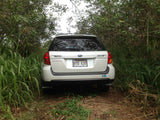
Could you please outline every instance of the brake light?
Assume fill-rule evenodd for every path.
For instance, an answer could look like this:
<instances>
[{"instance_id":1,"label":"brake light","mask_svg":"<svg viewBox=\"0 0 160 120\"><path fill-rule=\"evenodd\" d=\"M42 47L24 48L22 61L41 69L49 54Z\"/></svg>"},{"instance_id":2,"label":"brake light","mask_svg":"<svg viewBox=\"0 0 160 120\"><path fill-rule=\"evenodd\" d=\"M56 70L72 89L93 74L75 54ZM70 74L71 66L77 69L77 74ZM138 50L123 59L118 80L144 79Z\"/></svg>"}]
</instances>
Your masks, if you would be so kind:
<instances>
[{"instance_id":1,"label":"brake light","mask_svg":"<svg viewBox=\"0 0 160 120\"><path fill-rule=\"evenodd\" d=\"M50 65L50 64L49 51L48 53L47 51L44 55L43 60L44 65L45 64Z\"/></svg>"},{"instance_id":2,"label":"brake light","mask_svg":"<svg viewBox=\"0 0 160 120\"><path fill-rule=\"evenodd\" d=\"M112 62L112 57L110 52L108 52L108 64L111 64Z\"/></svg>"}]
</instances>

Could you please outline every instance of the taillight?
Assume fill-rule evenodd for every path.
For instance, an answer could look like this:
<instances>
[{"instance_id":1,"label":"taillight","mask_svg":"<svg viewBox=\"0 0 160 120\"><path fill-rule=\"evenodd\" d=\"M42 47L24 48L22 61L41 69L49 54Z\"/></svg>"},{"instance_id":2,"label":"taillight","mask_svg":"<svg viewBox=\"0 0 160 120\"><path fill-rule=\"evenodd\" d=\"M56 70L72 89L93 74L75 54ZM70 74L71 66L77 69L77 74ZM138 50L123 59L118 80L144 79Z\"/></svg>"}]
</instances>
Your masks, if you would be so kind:
<instances>
[{"instance_id":1,"label":"taillight","mask_svg":"<svg viewBox=\"0 0 160 120\"><path fill-rule=\"evenodd\" d=\"M110 52L108 52L108 64L111 64L112 62L112 57Z\"/></svg>"},{"instance_id":2,"label":"taillight","mask_svg":"<svg viewBox=\"0 0 160 120\"><path fill-rule=\"evenodd\" d=\"M49 51L48 53L47 51L44 55L43 60L44 65L45 64L50 65L50 64Z\"/></svg>"}]
</instances>

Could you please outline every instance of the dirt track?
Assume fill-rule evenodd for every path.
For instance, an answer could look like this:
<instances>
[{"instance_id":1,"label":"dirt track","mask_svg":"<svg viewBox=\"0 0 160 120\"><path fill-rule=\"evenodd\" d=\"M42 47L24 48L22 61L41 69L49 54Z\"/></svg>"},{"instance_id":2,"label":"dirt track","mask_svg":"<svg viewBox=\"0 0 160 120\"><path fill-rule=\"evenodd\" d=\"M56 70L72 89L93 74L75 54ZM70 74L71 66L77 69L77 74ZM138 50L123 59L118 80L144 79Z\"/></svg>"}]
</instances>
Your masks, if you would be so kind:
<instances>
[{"instance_id":1,"label":"dirt track","mask_svg":"<svg viewBox=\"0 0 160 120\"><path fill-rule=\"evenodd\" d=\"M30 108L26 109L21 109L23 108L14 111L14 115L17 119L21 119L32 120L32 119L37 120L49 120L52 118L50 112L49 114L49 110L52 108L58 103L64 102L66 99L71 97L72 96L76 96L78 95L83 96L82 103L82 104L85 108L93 110L89 119L90 120L156 120L155 118L151 116L147 118L140 108L134 105L128 100L126 98L123 94L111 88L108 92L98 92L97 88L89 86L83 87L75 86L77 87L73 87L67 86L68 87L61 86L63 87L59 87L52 89L47 89L44 93L44 95L27 106ZM62 119L60 120L64 120L66 119Z\"/></svg>"}]
</instances>

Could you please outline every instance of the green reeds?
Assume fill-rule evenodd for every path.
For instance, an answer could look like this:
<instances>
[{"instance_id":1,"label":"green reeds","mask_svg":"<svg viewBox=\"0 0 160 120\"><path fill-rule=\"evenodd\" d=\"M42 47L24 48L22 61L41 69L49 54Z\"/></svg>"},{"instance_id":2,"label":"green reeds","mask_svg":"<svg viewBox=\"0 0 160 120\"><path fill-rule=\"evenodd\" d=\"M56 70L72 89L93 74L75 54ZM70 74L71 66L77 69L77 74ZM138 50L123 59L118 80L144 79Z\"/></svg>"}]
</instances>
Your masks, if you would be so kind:
<instances>
[{"instance_id":1,"label":"green reeds","mask_svg":"<svg viewBox=\"0 0 160 120\"><path fill-rule=\"evenodd\" d=\"M18 107L22 105L26 105L26 102L31 101L34 95L34 93L38 93L40 94L39 86L39 82L38 82L40 75L40 64L41 58L36 55L32 55L28 57L25 58L15 52L9 51L7 54L5 53L0 56L0 111L4 111L8 109L7 105L15 107Z\"/></svg>"},{"instance_id":2,"label":"green reeds","mask_svg":"<svg viewBox=\"0 0 160 120\"><path fill-rule=\"evenodd\" d=\"M151 87L145 90L149 91L151 93L160 93L160 63L159 61L155 61L148 53L148 55L144 53L144 49L142 48L128 48L132 50L128 50L127 48L116 48L118 49L114 49L112 53L113 55L114 65L116 69L116 78L115 83L116 87L118 87L123 90L128 90L129 88L129 84L133 81L138 80L142 83L146 84L147 85Z\"/></svg>"},{"instance_id":3,"label":"green reeds","mask_svg":"<svg viewBox=\"0 0 160 120\"><path fill-rule=\"evenodd\" d=\"M146 49L138 47L132 48L131 46L128 50L127 46L126 48L118 47L120 48L116 48L111 51L113 56L114 65L116 69L116 78L114 82L114 87L115 87L125 92L134 100L135 100L135 103L141 105L144 111L148 111L153 109L156 109L155 110L157 114L159 109L160 111L160 104L159 106L160 96L160 63L158 60L154 60L153 56L150 54L144 51ZM155 106L152 109L151 108L151 106Z\"/></svg>"}]
</instances>

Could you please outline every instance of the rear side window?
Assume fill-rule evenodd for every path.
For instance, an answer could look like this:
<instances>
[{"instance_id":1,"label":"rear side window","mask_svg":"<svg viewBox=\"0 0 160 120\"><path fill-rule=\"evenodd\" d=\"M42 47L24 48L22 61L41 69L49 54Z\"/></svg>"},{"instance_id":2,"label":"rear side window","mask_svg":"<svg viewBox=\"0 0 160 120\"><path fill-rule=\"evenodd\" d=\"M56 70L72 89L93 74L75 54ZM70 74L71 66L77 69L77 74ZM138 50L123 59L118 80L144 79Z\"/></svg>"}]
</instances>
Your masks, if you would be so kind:
<instances>
[{"instance_id":1,"label":"rear side window","mask_svg":"<svg viewBox=\"0 0 160 120\"><path fill-rule=\"evenodd\" d=\"M64 37L58 37L53 40L49 48L49 51L104 51L105 49L102 43L98 40L97 39L96 37L75 37L68 36Z\"/></svg>"}]
</instances>

